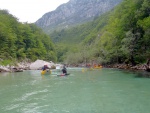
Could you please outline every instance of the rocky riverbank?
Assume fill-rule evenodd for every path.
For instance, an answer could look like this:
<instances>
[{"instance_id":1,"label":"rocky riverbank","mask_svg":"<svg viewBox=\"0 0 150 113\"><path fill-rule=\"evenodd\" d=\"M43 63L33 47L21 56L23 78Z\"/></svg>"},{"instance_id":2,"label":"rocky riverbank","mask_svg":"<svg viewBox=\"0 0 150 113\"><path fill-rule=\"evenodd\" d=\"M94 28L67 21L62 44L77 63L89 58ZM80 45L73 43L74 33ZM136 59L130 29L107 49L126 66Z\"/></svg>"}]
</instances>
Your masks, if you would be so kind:
<instances>
[{"instance_id":1,"label":"rocky riverbank","mask_svg":"<svg viewBox=\"0 0 150 113\"><path fill-rule=\"evenodd\" d=\"M61 68L63 66L60 64L56 64L51 61L48 62L43 60L37 60L34 62L29 62L23 61L25 62L16 63L18 64L14 66L10 65L4 66L0 66L0 72L21 72L25 70L41 70L44 65L47 65L49 68L54 69L59 68L57 67ZM104 68L114 68L121 69L132 70L139 71L137 70L141 71L150 72L150 67L149 63L145 63L147 64L143 64L134 66L127 64L119 64L107 65L103 65ZM147 77L150 77L150 75L149 73Z\"/></svg>"},{"instance_id":2,"label":"rocky riverbank","mask_svg":"<svg viewBox=\"0 0 150 113\"><path fill-rule=\"evenodd\" d=\"M143 73L144 74L140 74L136 77L143 77L150 78L150 69L149 71L150 67L150 66L146 64L137 65L135 66L124 64L116 64L112 65L106 65L102 67L109 68L114 68L128 70L139 72Z\"/></svg>"},{"instance_id":3,"label":"rocky riverbank","mask_svg":"<svg viewBox=\"0 0 150 113\"><path fill-rule=\"evenodd\" d=\"M14 66L11 65L3 66L1 64L0 68L0 72L22 72L24 70L38 70L43 69L41 68L45 65L47 65L49 68L54 69L58 66L61 66L61 64L56 64L51 61L49 62L42 60L37 60L34 62L22 62L18 63Z\"/></svg>"},{"instance_id":4,"label":"rocky riverbank","mask_svg":"<svg viewBox=\"0 0 150 113\"><path fill-rule=\"evenodd\" d=\"M8 65L6 66L0 65L0 72L22 72L24 70L29 70L30 68L29 69L30 63L26 62L19 62L21 63L17 63L16 65Z\"/></svg>"},{"instance_id":5,"label":"rocky riverbank","mask_svg":"<svg viewBox=\"0 0 150 113\"><path fill-rule=\"evenodd\" d=\"M142 64L134 66L127 64L114 64L110 65L106 65L102 67L109 68L114 68L123 69L136 70L143 70L148 71L148 68L150 68L150 66L145 65L147 64Z\"/></svg>"},{"instance_id":6,"label":"rocky riverbank","mask_svg":"<svg viewBox=\"0 0 150 113\"><path fill-rule=\"evenodd\" d=\"M114 68L123 69L127 69L140 70L146 70L145 66L143 65L138 65L134 66L125 64L114 64L110 65L106 65L103 67L110 68Z\"/></svg>"}]
</instances>

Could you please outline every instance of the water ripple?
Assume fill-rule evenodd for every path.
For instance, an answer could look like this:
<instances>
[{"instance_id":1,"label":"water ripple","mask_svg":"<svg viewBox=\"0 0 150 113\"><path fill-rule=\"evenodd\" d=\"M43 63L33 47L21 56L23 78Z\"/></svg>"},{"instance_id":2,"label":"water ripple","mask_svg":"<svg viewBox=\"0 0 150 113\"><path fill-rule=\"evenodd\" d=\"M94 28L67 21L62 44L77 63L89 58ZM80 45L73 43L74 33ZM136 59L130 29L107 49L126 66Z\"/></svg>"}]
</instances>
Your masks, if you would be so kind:
<instances>
[{"instance_id":1,"label":"water ripple","mask_svg":"<svg viewBox=\"0 0 150 113\"><path fill-rule=\"evenodd\" d=\"M12 104L9 106L7 106L3 108L5 112L6 111L10 111L17 108L21 107L23 104L19 103L20 104Z\"/></svg>"},{"instance_id":2,"label":"water ripple","mask_svg":"<svg viewBox=\"0 0 150 113\"><path fill-rule=\"evenodd\" d=\"M44 93L49 91L47 89L43 89L45 90L31 92L29 93L24 94L21 98L17 99L17 101L20 101L25 100L31 96L41 93Z\"/></svg>"},{"instance_id":3,"label":"water ripple","mask_svg":"<svg viewBox=\"0 0 150 113\"><path fill-rule=\"evenodd\" d=\"M50 106L48 105L40 106L36 103L31 103L29 104L25 106L23 106L25 107L21 109L21 112L24 113L43 113L39 111L39 109L45 107Z\"/></svg>"}]
</instances>

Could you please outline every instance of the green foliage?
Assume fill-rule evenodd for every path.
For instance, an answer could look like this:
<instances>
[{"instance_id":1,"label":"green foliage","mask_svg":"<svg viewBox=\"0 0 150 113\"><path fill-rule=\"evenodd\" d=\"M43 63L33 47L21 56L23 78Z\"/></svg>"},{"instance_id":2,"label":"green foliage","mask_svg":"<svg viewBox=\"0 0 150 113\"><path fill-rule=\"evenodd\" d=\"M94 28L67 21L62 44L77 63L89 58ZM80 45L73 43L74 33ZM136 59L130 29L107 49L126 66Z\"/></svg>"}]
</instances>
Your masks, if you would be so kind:
<instances>
[{"instance_id":1,"label":"green foliage","mask_svg":"<svg viewBox=\"0 0 150 113\"><path fill-rule=\"evenodd\" d=\"M12 15L7 12L9 11L4 10L0 10L0 53L1 51L0 58L4 60L9 59L23 59L28 58L32 60L40 59L56 61L57 60L54 46L49 36L45 34L42 30L35 25L33 24L23 23L23 24L18 22L16 18Z\"/></svg>"},{"instance_id":2,"label":"green foliage","mask_svg":"<svg viewBox=\"0 0 150 113\"><path fill-rule=\"evenodd\" d=\"M144 14L148 12L143 13L143 8L146 0L124 0L119 6L115 8L110 17L109 20L108 24L102 29L102 33L101 38L99 45L107 51L107 55L105 57L110 58L109 62L113 63L117 62L121 62L119 60L120 58L122 62L123 61L130 60L128 61L133 65L140 62L144 62L147 58L144 51L146 51L143 46L144 43L147 44L144 42L143 44L145 33L146 33L144 29L145 28L149 27L148 23L146 27L142 22L148 22L149 15L146 14ZM140 55L140 53L142 50L143 56ZM114 61L114 59L115 58L119 61ZM142 12L142 14L137 13L139 12ZM144 18L144 21L140 21L141 19L143 20ZM143 28L138 26L143 26ZM146 43L148 41L147 39ZM107 30L107 35L106 33Z\"/></svg>"},{"instance_id":3,"label":"green foliage","mask_svg":"<svg viewBox=\"0 0 150 113\"><path fill-rule=\"evenodd\" d=\"M5 66L9 64L11 64L11 60L2 60L4 61L0 61L0 65L4 65Z\"/></svg>"},{"instance_id":4,"label":"green foliage","mask_svg":"<svg viewBox=\"0 0 150 113\"><path fill-rule=\"evenodd\" d=\"M95 21L87 23L80 25L77 26L70 29L63 30L59 31L54 31L54 32L50 34L50 36L52 39L55 44L56 42L57 54L58 61L62 62L62 61L70 56L67 56L73 52L74 53L80 51L80 49L81 49L79 45L82 43L84 45L88 44L86 45L92 44L97 37L99 37L100 34L97 34L101 28L103 28L106 24L107 22L105 18L107 18L109 14L104 14L106 15L102 15L101 18L96 18ZM77 59L80 58L79 56ZM71 60L71 57L70 58Z\"/></svg>"},{"instance_id":5,"label":"green foliage","mask_svg":"<svg viewBox=\"0 0 150 113\"><path fill-rule=\"evenodd\" d=\"M60 43L64 43L65 47L68 48L69 52L65 52L65 55L60 49L59 53L59 55L66 59L66 62L74 63L89 62L94 60L95 61L101 63L132 63L130 64L135 65L138 63L144 63L150 56L150 43L149 45L150 39L150 1L148 0L124 0L123 2L116 7L111 11L97 18L91 22L66 30L60 31L62 32L56 31L49 35L51 36L55 43L59 42ZM72 44L76 47L76 51L74 51L68 46L66 46ZM89 53L85 55L86 52Z\"/></svg>"}]
</instances>

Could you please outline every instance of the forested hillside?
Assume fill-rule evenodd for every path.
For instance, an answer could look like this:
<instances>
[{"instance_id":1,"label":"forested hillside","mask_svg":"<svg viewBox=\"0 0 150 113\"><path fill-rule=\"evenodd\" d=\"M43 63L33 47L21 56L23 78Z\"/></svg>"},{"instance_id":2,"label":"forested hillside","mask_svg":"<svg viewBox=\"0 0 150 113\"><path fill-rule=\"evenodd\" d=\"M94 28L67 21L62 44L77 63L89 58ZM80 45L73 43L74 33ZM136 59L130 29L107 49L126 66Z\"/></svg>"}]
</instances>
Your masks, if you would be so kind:
<instances>
[{"instance_id":1,"label":"forested hillside","mask_svg":"<svg viewBox=\"0 0 150 113\"><path fill-rule=\"evenodd\" d=\"M125 0L120 4L114 8L114 10L103 15L96 19L92 22L75 27L69 30L63 30L60 32L54 32L50 35L56 43L59 42L59 43L67 41L67 42L63 47L68 49L67 51L61 47L61 48L65 52L59 51L59 53L64 53L60 59L65 58L67 62L74 63L89 62L94 61L105 64L124 63L135 65L141 63L145 63L148 58L149 60L150 56L150 43L149 45L150 39L150 1L148 0ZM71 48L71 46L67 47L68 43L70 43L69 45L75 44L76 48Z\"/></svg>"},{"instance_id":2,"label":"forested hillside","mask_svg":"<svg viewBox=\"0 0 150 113\"><path fill-rule=\"evenodd\" d=\"M2 62L6 60L8 61L17 60L22 60L26 58L30 59L31 60L42 59L56 61L56 56L54 46L49 36L45 34L42 30L35 25L33 24L23 23L19 23L17 19L12 15L7 12L9 11L4 10L0 10L0 62Z\"/></svg>"}]
</instances>

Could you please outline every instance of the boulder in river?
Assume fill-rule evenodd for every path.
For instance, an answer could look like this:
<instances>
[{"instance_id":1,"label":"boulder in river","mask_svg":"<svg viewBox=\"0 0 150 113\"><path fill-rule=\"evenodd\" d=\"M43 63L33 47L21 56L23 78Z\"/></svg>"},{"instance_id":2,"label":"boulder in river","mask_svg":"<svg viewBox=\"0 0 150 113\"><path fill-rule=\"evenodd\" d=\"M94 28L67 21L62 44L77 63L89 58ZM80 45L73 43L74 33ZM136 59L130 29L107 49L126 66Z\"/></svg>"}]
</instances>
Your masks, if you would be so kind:
<instances>
[{"instance_id":1,"label":"boulder in river","mask_svg":"<svg viewBox=\"0 0 150 113\"><path fill-rule=\"evenodd\" d=\"M36 60L35 62L31 63L30 68L31 70L35 70L42 69L43 66L46 65L50 68L54 67L56 65L51 61L49 62L41 60Z\"/></svg>"}]
</instances>

